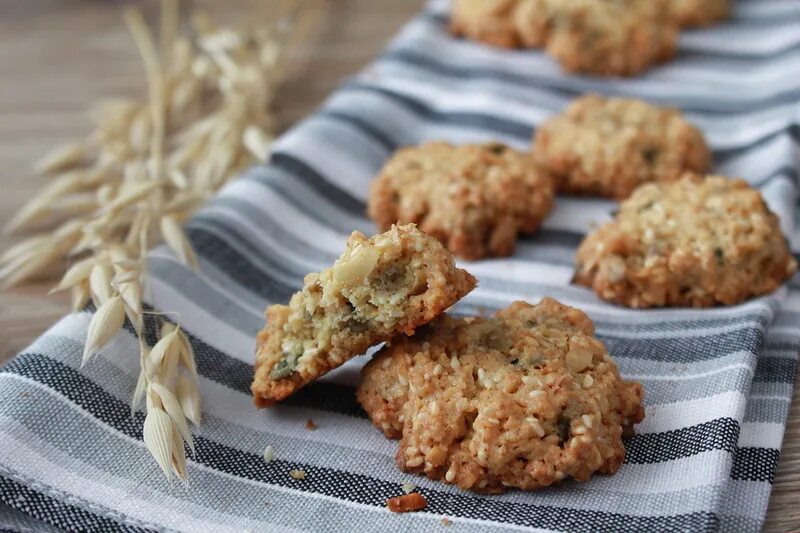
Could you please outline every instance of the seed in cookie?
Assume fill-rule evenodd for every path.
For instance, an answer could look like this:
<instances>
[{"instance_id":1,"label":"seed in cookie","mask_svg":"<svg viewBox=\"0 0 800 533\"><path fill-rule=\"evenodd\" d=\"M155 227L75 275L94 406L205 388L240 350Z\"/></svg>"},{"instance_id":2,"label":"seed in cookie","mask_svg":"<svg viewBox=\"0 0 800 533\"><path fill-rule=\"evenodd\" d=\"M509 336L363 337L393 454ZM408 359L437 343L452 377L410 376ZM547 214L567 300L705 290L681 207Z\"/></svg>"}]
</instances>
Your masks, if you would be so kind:
<instances>
[{"instance_id":1,"label":"seed in cookie","mask_svg":"<svg viewBox=\"0 0 800 533\"><path fill-rule=\"evenodd\" d=\"M466 259L478 259L489 256L506 256L513 253L518 233L534 233L552 207L554 190L550 177L538 168L530 155L517 151L499 143L457 146L442 142L431 142L420 146L401 149L390 159L371 186L368 213L378 226L385 228L394 223L416 223L425 232L438 238L456 255Z\"/></svg>"},{"instance_id":2,"label":"seed in cookie","mask_svg":"<svg viewBox=\"0 0 800 533\"><path fill-rule=\"evenodd\" d=\"M615 473L624 459L623 431L643 419L643 390L640 384L622 380L615 364L600 341L594 337L592 321L580 311L548 298L534 306L519 301L489 318L455 318L445 315L418 330L413 337L395 338L364 367L357 397L373 422L388 437L401 439L395 459L401 470L421 474L470 490L499 494L512 486L527 491L545 487L569 477L586 482L594 472Z\"/></svg>"},{"instance_id":3,"label":"seed in cookie","mask_svg":"<svg viewBox=\"0 0 800 533\"><path fill-rule=\"evenodd\" d=\"M263 407L283 399L300 388L372 346L400 334L412 334L415 328L433 319L474 288L477 280L466 271L456 268L452 255L436 240L411 225L394 226L385 233L368 238L357 231L349 237L345 251L332 267L322 272L306 275L303 289L294 295L288 305L272 305L267 310L267 326L258 334L255 376L251 389L257 405Z\"/></svg>"},{"instance_id":4,"label":"seed in cookie","mask_svg":"<svg viewBox=\"0 0 800 533\"><path fill-rule=\"evenodd\" d=\"M550 173L560 191L573 194L594 195L624 199L640 184L653 181L669 181L677 179L686 171L705 173L711 167L712 156L700 130L685 120L678 110L655 106L639 100L618 98L606 98L590 94L577 99L568 106L564 113L549 120L539 127L534 138L534 155L538 163Z\"/></svg>"},{"instance_id":5,"label":"seed in cookie","mask_svg":"<svg viewBox=\"0 0 800 533\"><path fill-rule=\"evenodd\" d=\"M670 12L673 20L679 25L683 27L697 27L708 26L725 19L730 15L730 0L672 0L670 7Z\"/></svg>"},{"instance_id":6,"label":"seed in cookie","mask_svg":"<svg viewBox=\"0 0 800 533\"><path fill-rule=\"evenodd\" d=\"M600 297L626 306L638 308L669 306L707 307L719 304L732 305L775 290L796 271L796 265L781 231L778 219L768 208L759 192L743 181L717 176L701 176L688 174L676 182L644 184L621 204L614 220L602 226L585 238L577 250L575 282L592 288Z\"/></svg>"}]
</instances>

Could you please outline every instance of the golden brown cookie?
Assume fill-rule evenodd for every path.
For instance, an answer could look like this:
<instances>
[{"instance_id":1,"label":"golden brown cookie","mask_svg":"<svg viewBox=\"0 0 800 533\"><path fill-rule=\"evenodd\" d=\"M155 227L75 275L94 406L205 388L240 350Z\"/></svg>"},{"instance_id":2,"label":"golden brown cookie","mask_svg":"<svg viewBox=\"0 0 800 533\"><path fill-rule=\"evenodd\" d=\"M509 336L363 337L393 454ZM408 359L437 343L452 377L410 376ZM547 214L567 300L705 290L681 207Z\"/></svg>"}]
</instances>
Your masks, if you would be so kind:
<instances>
[{"instance_id":1,"label":"golden brown cookie","mask_svg":"<svg viewBox=\"0 0 800 533\"><path fill-rule=\"evenodd\" d=\"M531 156L498 143L456 146L442 142L431 142L420 146L401 149L389 160L371 187L368 210L369 216L383 229L394 223L416 223L425 232L438 238L455 254L466 259L478 259L489 256L506 256L513 253L518 233L534 233L552 207L554 191L552 182L548 175L537 168Z\"/></svg>"},{"instance_id":2,"label":"golden brown cookie","mask_svg":"<svg viewBox=\"0 0 800 533\"><path fill-rule=\"evenodd\" d=\"M697 27L708 26L725 19L730 15L730 0L672 0L670 10L673 20L679 25L683 27Z\"/></svg>"},{"instance_id":3,"label":"golden brown cookie","mask_svg":"<svg viewBox=\"0 0 800 533\"><path fill-rule=\"evenodd\" d=\"M594 472L615 473L624 459L623 430L643 420L643 390L640 384L622 380L615 364L600 341L593 336L593 324L583 312L547 298L535 306L519 301L489 318L455 318L445 315L421 329L411 338L395 338L364 367L357 397L373 422L387 437L401 439L396 457L400 470L422 474L471 490L498 494L513 486L527 491L545 487L568 477L586 482Z\"/></svg>"},{"instance_id":4,"label":"golden brown cookie","mask_svg":"<svg viewBox=\"0 0 800 533\"><path fill-rule=\"evenodd\" d=\"M632 76L642 72L651 66L671 59L676 52L678 31L676 26L670 22L666 0L627 0L619 1L597 0L562 0L556 16L557 23L547 42L547 51L569 72L594 74L610 76Z\"/></svg>"},{"instance_id":5,"label":"golden brown cookie","mask_svg":"<svg viewBox=\"0 0 800 533\"><path fill-rule=\"evenodd\" d=\"M357 231L349 237L345 251L332 267L322 272L306 275L304 288L294 295L288 305L272 305L267 310L267 326L258 334L254 381L251 388L256 404L263 407L283 399L305 385L374 345L401 334L412 334L415 328L432 320L474 288L476 279L466 271L456 268L452 255L435 239L423 233L413 225L394 226L385 233L368 238Z\"/></svg>"},{"instance_id":6,"label":"golden brown cookie","mask_svg":"<svg viewBox=\"0 0 800 533\"><path fill-rule=\"evenodd\" d=\"M531 47L544 47L567 71L593 74L630 76L641 72L650 66L670 59L675 53L677 42L677 27L670 15L668 0L457 0L453 3L451 26L453 33L490 44L510 48L522 46Z\"/></svg>"},{"instance_id":7,"label":"golden brown cookie","mask_svg":"<svg viewBox=\"0 0 800 533\"><path fill-rule=\"evenodd\" d=\"M639 185L646 182L675 180L686 171L705 172L711 168L712 156L700 130L685 120L678 110L654 106L639 100L585 95L571 103L564 112L541 125L535 133L533 152L537 162L552 175L558 189L566 193L605 196L623 200Z\"/></svg>"},{"instance_id":8,"label":"golden brown cookie","mask_svg":"<svg viewBox=\"0 0 800 533\"><path fill-rule=\"evenodd\" d=\"M511 17L518 0L454 0L451 19L451 31L455 34L496 46L508 48L514 48L519 46L520 42L512 21Z\"/></svg>"},{"instance_id":9,"label":"golden brown cookie","mask_svg":"<svg viewBox=\"0 0 800 533\"><path fill-rule=\"evenodd\" d=\"M634 308L669 306L709 307L718 304L732 305L776 289L796 271L796 265L781 231L777 217L770 211L759 192L743 181L714 176L686 175L676 182L644 184L621 204L614 220L602 226L586 237L577 251L575 282L592 288L602 298Z\"/></svg>"}]
</instances>

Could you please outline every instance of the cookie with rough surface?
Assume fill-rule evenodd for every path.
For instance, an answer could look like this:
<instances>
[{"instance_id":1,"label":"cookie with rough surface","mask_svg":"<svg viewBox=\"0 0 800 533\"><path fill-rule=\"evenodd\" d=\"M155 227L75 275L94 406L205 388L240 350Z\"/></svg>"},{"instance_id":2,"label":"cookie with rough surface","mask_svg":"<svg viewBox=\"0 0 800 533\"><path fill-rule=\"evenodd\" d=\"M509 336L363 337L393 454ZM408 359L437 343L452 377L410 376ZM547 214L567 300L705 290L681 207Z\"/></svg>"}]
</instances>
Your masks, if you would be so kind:
<instances>
[{"instance_id":1,"label":"cookie with rough surface","mask_svg":"<svg viewBox=\"0 0 800 533\"><path fill-rule=\"evenodd\" d=\"M586 482L594 472L610 474L618 470L626 454L621 436L644 418L643 389L639 383L624 381L602 343L594 337L593 324L583 312L547 298L535 306L518 301L489 318L455 318L445 315L417 331L413 337L393 339L364 367L357 397L373 422L389 438L401 439L395 460L401 470L420 474L478 492L499 493L511 487L527 490L543 488L567 477Z\"/></svg>"},{"instance_id":2,"label":"cookie with rough surface","mask_svg":"<svg viewBox=\"0 0 800 533\"><path fill-rule=\"evenodd\" d=\"M434 319L475 287L476 281L472 275L456 267L452 256L437 240L423 233L413 225L392 226L389 231L369 238L356 231L349 238L344 252L331 268L305 276L303 289L291 298L289 305L273 305L266 310L267 326L258 334L254 381L251 388L256 404L262 407L283 399L305 385L355 356L362 354L370 347L402 334L411 335L417 327Z\"/></svg>"},{"instance_id":3,"label":"cookie with rough surface","mask_svg":"<svg viewBox=\"0 0 800 533\"><path fill-rule=\"evenodd\" d=\"M670 15L668 0L455 0L452 10L451 27L452 33L490 44L510 48L523 47L543 47L568 71L594 74L631 76L646 70L649 66L668 60L674 55L677 43L677 27Z\"/></svg>"},{"instance_id":4,"label":"cookie with rough surface","mask_svg":"<svg viewBox=\"0 0 800 533\"><path fill-rule=\"evenodd\" d=\"M492 45L507 48L516 48L521 44L512 20L512 14L516 8L518 0L454 0L450 24L452 32L457 35L462 35L471 39Z\"/></svg>"},{"instance_id":5,"label":"cookie with rough surface","mask_svg":"<svg viewBox=\"0 0 800 533\"><path fill-rule=\"evenodd\" d=\"M425 232L440 239L455 255L471 260L491 256L506 256L513 253L518 234L535 232L552 207L554 191L551 178L537 167L531 156L498 143L457 146L442 142L431 142L420 146L401 149L388 161L371 187L368 209L369 216L383 229L394 223L416 223Z\"/></svg>"},{"instance_id":6,"label":"cookie with rough surface","mask_svg":"<svg viewBox=\"0 0 800 533\"><path fill-rule=\"evenodd\" d=\"M730 0L672 0L670 7L672 19L678 24L683 27L699 27L708 26L725 19L730 15Z\"/></svg>"},{"instance_id":7,"label":"cookie with rough surface","mask_svg":"<svg viewBox=\"0 0 800 533\"><path fill-rule=\"evenodd\" d=\"M571 194L594 195L624 199L640 184L653 181L669 181L677 179L686 171L703 173L710 169L712 162L711 153L700 130L689 122L675 109L658 107L639 100L619 98L606 98L596 95L585 95L572 102L562 114L548 120L537 129L533 144L536 161L551 174L559 190Z\"/></svg>"},{"instance_id":8,"label":"cookie with rough surface","mask_svg":"<svg viewBox=\"0 0 800 533\"><path fill-rule=\"evenodd\" d=\"M671 59L676 53L678 30L669 20L667 0L560 0L554 16L555 24L547 41L546 50L569 72L595 74L609 76L633 76L646 70L651 66Z\"/></svg>"},{"instance_id":9,"label":"cookie with rough surface","mask_svg":"<svg viewBox=\"0 0 800 533\"><path fill-rule=\"evenodd\" d=\"M708 307L719 304L732 305L775 290L796 271L796 266L776 217L765 203L760 192L743 181L717 176L686 175L676 182L644 184L622 203L613 221L605 224L586 237L577 250L575 282L592 288L601 298L635 308L670 306Z\"/></svg>"}]
</instances>

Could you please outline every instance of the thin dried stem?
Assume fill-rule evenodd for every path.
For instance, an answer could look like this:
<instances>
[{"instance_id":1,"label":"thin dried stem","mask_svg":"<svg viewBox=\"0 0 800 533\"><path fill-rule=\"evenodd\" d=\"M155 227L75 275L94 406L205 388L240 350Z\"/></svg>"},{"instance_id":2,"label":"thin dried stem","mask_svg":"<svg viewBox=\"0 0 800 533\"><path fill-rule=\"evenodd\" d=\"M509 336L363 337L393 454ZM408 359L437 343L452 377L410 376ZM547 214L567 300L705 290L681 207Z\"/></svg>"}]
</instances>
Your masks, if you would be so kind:
<instances>
[{"instance_id":1,"label":"thin dried stem","mask_svg":"<svg viewBox=\"0 0 800 533\"><path fill-rule=\"evenodd\" d=\"M155 345L150 347L142 335L145 314L142 301L147 288L147 251L162 240L189 269L199 269L198 257L181 223L248 164L267 160L276 131L272 107L278 85L286 74L287 47L307 30L313 11L308 0L282 0L267 17L258 16L259 26L234 30L218 26L205 15L193 14L194 35L181 32L179 0L162 0L158 42L137 8L124 9L123 16L141 58L147 80L147 99L114 99L93 106L91 113L96 128L84 139L55 148L38 162L37 171L52 178L39 194L20 209L5 230L14 233L34 227L50 228L6 250L0 257L0 283L5 288L38 276L68 258L70 266L54 290L71 290L73 310L82 313L91 298L97 309L89 324L83 363L88 363L121 329L127 316L139 338L141 370L133 395L133 411L145 400L145 444L168 478L186 479L187 471L183 445L194 446L186 419L199 425L201 412L197 365L191 342L180 326L164 326ZM162 323L167 312L153 318Z\"/></svg>"}]
</instances>

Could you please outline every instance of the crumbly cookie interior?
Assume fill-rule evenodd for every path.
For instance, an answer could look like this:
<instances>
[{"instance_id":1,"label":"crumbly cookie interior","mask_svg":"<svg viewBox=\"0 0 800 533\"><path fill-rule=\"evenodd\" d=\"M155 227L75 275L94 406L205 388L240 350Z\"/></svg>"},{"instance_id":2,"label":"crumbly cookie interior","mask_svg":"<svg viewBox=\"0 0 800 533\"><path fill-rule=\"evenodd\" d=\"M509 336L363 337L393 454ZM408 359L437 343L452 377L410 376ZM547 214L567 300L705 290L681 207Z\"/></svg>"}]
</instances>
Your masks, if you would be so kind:
<instances>
[{"instance_id":1,"label":"crumbly cookie interior","mask_svg":"<svg viewBox=\"0 0 800 533\"><path fill-rule=\"evenodd\" d=\"M418 325L428 322L454 303L475 286L475 278L456 267L451 254L437 241L421 232L413 225L395 227L370 239L357 232L349 238L345 252L328 270L306 276L303 289L292 297L288 306L280 305L272 306L267 310L268 324L259 336L259 347L253 391L258 401L267 402L284 397L296 389L372 346L399 334L411 334Z\"/></svg>"}]
</instances>

